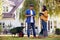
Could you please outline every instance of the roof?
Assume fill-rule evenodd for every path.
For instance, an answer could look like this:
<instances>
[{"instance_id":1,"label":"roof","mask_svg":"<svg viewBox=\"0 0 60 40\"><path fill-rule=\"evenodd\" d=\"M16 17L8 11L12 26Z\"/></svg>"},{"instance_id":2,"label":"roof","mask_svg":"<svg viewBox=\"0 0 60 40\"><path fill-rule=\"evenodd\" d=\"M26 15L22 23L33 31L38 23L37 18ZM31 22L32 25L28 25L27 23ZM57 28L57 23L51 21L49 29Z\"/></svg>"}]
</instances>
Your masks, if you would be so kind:
<instances>
[{"instance_id":1,"label":"roof","mask_svg":"<svg viewBox=\"0 0 60 40\"><path fill-rule=\"evenodd\" d=\"M14 2L15 6L13 6L12 10L8 13L3 13L3 18L14 18L15 16L15 14L13 14L15 11L20 5L23 1L24 0L18 0L20 1L14 0L8 0Z\"/></svg>"}]
</instances>

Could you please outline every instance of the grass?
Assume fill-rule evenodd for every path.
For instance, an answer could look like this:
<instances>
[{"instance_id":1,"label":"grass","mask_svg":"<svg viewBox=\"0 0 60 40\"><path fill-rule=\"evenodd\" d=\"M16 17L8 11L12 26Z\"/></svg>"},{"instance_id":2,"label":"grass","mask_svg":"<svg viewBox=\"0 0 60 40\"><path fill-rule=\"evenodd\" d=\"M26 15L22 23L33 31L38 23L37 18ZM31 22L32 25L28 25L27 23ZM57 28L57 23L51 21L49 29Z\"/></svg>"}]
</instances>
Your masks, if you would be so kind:
<instances>
[{"instance_id":1,"label":"grass","mask_svg":"<svg viewBox=\"0 0 60 40\"><path fill-rule=\"evenodd\" d=\"M6 36L8 37L3 36L5 37L0 37L0 40L60 40L60 37L54 37L44 38L42 39L43 38L38 39L40 38L34 38L22 37L12 37Z\"/></svg>"}]
</instances>

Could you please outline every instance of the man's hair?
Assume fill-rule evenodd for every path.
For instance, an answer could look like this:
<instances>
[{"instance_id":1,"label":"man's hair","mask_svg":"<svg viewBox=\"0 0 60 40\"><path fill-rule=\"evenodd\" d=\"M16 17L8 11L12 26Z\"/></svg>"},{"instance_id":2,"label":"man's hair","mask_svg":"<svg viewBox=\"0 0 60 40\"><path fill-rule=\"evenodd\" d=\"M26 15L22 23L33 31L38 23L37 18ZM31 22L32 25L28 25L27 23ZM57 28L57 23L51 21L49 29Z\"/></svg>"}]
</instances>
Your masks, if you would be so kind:
<instances>
[{"instance_id":1,"label":"man's hair","mask_svg":"<svg viewBox=\"0 0 60 40\"><path fill-rule=\"evenodd\" d=\"M32 4L30 4L30 7L34 7L34 5Z\"/></svg>"}]
</instances>

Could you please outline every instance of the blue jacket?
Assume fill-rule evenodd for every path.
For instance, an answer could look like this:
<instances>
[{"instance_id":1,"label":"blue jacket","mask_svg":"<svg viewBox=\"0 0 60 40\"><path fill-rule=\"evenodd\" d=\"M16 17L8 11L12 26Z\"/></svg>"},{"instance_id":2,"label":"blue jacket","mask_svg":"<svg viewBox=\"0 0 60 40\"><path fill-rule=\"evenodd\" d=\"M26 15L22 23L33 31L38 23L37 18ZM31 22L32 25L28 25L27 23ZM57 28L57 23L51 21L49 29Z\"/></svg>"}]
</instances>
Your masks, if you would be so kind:
<instances>
[{"instance_id":1,"label":"blue jacket","mask_svg":"<svg viewBox=\"0 0 60 40\"><path fill-rule=\"evenodd\" d=\"M28 23L31 23L31 16L28 16L26 19L27 24ZM30 15L31 13L30 14L30 9L27 9L25 15ZM36 15L34 10L32 10L33 11L33 15L34 17ZM35 23L35 20L33 16L33 22Z\"/></svg>"}]
</instances>

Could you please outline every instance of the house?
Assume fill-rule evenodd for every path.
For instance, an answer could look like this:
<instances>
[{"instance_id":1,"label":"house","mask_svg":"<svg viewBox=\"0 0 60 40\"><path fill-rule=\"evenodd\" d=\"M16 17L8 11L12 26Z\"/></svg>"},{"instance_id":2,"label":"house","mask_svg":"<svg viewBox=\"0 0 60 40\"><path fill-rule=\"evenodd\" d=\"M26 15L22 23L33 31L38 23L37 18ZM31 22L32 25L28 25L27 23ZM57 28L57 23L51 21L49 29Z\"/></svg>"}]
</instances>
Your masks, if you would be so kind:
<instances>
[{"instance_id":1,"label":"house","mask_svg":"<svg viewBox=\"0 0 60 40\"><path fill-rule=\"evenodd\" d=\"M21 6L22 8L23 0L2 0L1 3L0 3L3 10L2 9L2 13L0 13L0 20L1 18L0 23L3 27L1 28L8 28L8 26L15 27L20 26L20 22L21 23L19 19L19 14ZM0 9L1 9L1 8L0 7Z\"/></svg>"}]
</instances>

